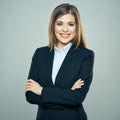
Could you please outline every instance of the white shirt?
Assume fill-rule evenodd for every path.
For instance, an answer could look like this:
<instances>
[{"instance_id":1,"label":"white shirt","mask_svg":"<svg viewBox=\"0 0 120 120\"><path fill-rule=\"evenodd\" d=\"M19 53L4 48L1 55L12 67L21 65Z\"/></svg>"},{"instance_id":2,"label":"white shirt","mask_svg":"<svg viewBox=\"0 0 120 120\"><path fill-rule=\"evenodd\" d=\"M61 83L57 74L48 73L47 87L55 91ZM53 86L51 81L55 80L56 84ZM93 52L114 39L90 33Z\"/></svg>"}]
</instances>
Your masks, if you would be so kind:
<instances>
[{"instance_id":1,"label":"white shirt","mask_svg":"<svg viewBox=\"0 0 120 120\"><path fill-rule=\"evenodd\" d=\"M52 73L52 78L53 84L55 84L55 80L59 70L65 58L65 57L67 54L69 50L72 45L72 43L67 44L65 47L64 47L60 49L58 49L55 45L54 48L54 53L55 51L54 56L53 64Z\"/></svg>"}]
</instances>

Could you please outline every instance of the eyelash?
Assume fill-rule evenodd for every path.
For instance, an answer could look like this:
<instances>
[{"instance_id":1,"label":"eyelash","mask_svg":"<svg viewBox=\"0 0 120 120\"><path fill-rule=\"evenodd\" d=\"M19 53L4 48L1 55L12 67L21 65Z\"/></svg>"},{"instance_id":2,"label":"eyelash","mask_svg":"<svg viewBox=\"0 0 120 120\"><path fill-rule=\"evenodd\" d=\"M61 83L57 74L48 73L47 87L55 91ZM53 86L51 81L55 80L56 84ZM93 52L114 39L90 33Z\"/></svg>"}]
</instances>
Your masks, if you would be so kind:
<instances>
[{"instance_id":1,"label":"eyelash","mask_svg":"<svg viewBox=\"0 0 120 120\"><path fill-rule=\"evenodd\" d=\"M62 26L62 23L57 23L58 26Z\"/></svg>"},{"instance_id":2,"label":"eyelash","mask_svg":"<svg viewBox=\"0 0 120 120\"><path fill-rule=\"evenodd\" d=\"M74 24L70 23L69 26L74 26Z\"/></svg>"}]
</instances>

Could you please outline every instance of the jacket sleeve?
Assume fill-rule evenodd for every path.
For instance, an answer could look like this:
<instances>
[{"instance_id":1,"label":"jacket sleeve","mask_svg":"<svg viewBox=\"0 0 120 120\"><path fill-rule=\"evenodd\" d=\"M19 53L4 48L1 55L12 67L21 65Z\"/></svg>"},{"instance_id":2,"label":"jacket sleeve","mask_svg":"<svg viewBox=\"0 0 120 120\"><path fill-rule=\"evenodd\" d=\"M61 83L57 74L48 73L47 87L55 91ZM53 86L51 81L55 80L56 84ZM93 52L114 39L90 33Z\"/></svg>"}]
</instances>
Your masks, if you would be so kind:
<instances>
[{"instance_id":1,"label":"jacket sleeve","mask_svg":"<svg viewBox=\"0 0 120 120\"><path fill-rule=\"evenodd\" d=\"M94 54L92 51L91 54L90 54L84 58L83 62L82 63L81 69L79 73L78 78L82 78L80 79L84 80L84 86L83 86L79 89L74 90L68 89L54 88L56 87L50 88L43 88L41 96L41 100L42 104L51 104L49 103L58 104L70 106L73 106L80 105L84 100L88 91L92 80L93 74L93 68L94 58Z\"/></svg>"},{"instance_id":2,"label":"jacket sleeve","mask_svg":"<svg viewBox=\"0 0 120 120\"><path fill-rule=\"evenodd\" d=\"M38 60L38 50L36 50L32 58L31 66L29 72L28 79L32 79L36 81L37 83L38 79L38 74L37 70ZM40 105L41 103L41 97L38 95L37 95L30 91L28 91L25 93L26 99L27 101L32 104L36 104Z\"/></svg>"}]
</instances>

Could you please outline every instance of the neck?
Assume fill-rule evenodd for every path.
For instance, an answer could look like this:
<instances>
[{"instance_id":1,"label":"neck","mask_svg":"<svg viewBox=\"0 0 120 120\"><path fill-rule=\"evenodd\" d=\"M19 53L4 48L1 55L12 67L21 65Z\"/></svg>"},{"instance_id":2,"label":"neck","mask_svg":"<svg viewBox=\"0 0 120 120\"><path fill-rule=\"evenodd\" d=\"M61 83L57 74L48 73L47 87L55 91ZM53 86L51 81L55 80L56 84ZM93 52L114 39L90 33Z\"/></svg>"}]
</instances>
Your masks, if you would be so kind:
<instances>
[{"instance_id":1,"label":"neck","mask_svg":"<svg viewBox=\"0 0 120 120\"><path fill-rule=\"evenodd\" d=\"M66 43L68 44L56 44L56 46L59 50L60 49L64 47L70 43Z\"/></svg>"}]
</instances>

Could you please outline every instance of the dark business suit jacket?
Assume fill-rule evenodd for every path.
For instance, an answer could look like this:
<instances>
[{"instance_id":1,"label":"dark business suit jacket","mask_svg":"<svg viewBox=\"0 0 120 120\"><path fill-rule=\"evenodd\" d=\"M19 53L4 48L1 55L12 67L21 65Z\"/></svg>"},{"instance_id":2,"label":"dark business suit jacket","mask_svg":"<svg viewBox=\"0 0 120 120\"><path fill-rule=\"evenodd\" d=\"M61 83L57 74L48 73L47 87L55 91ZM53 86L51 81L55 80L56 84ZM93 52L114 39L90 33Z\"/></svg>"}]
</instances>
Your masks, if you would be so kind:
<instances>
[{"instance_id":1,"label":"dark business suit jacket","mask_svg":"<svg viewBox=\"0 0 120 120\"><path fill-rule=\"evenodd\" d=\"M48 47L46 47L38 48L34 54L33 58L32 59L31 67L29 73L28 79L32 79L38 82L43 88L41 96L39 96L31 92L30 91L26 92L26 100L31 103L33 104L37 104L38 105L37 120L87 120L87 116L85 112L82 104L85 98L90 86L92 80L93 72L94 53L90 50L85 48L80 48L74 49L73 45L68 52L57 75L55 82L55 84L53 84L52 79L52 70L54 54L54 48L51 52ZM71 88L76 81L81 78L84 82L84 87L83 85L80 89L72 90L71 89Z\"/></svg>"}]
</instances>

